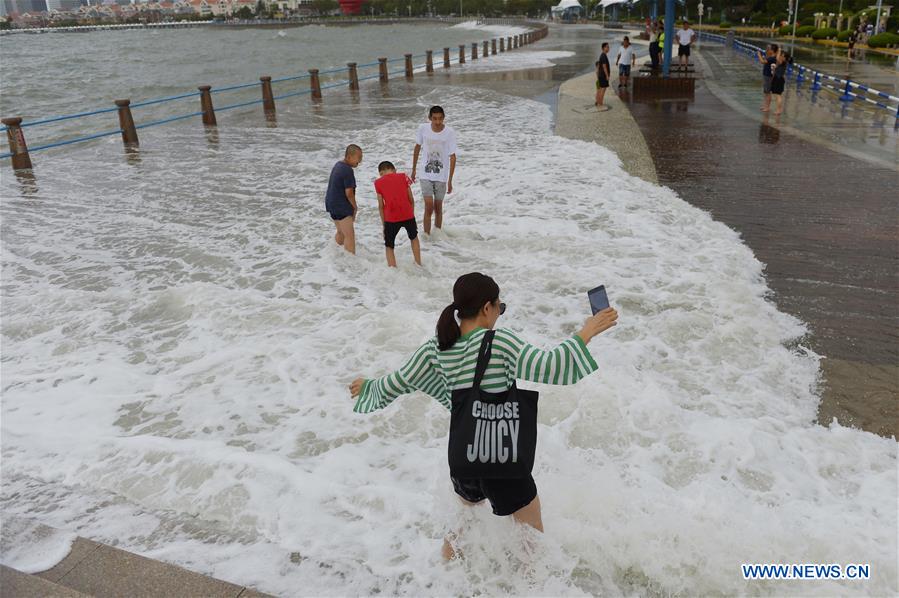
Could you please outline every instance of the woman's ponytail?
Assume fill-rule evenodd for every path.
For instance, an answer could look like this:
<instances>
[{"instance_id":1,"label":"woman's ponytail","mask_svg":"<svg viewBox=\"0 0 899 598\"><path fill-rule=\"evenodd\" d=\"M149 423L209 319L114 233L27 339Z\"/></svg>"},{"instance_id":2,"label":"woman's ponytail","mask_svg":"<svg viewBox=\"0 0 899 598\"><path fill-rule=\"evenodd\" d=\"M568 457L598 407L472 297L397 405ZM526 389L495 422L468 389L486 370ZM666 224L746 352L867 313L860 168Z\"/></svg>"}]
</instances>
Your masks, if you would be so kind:
<instances>
[{"instance_id":1,"label":"woman's ponytail","mask_svg":"<svg viewBox=\"0 0 899 598\"><path fill-rule=\"evenodd\" d=\"M480 273L469 273L458 278L453 287L453 293L454 301L443 310L437 324L437 334L439 350L443 351L452 347L461 336L460 327L456 320L455 314L458 310L460 319L475 318L487 301L494 303L499 299L499 288L493 279Z\"/></svg>"},{"instance_id":2,"label":"woman's ponytail","mask_svg":"<svg viewBox=\"0 0 899 598\"><path fill-rule=\"evenodd\" d=\"M460 328L456 320L455 315L456 308L454 304L450 304L445 308L441 314L437 324L437 333L439 350L443 351L452 347L461 335Z\"/></svg>"}]
</instances>

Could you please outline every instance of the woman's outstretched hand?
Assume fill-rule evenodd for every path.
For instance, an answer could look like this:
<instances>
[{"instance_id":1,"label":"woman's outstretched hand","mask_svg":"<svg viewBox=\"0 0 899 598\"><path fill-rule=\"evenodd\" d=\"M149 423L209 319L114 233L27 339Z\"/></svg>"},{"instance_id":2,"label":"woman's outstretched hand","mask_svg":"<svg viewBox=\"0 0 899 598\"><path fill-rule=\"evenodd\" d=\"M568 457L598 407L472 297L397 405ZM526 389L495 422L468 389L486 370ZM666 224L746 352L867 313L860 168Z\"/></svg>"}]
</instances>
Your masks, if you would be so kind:
<instances>
[{"instance_id":1,"label":"woman's outstretched hand","mask_svg":"<svg viewBox=\"0 0 899 598\"><path fill-rule=\"evenodd\" d=\"M598 312L587 319L582 329L577 333L585 344L589 343L593 337L616 325L618 317L618 312L614 309L610 307Z\"/></svg>"},{"instance_id":2,"label":"woman's outstretched hand","mask_svg":"<svg viewBox=\"0 0 899 598\"><path fill-rule=\"evenodd\" d=\"M351 397L354 398L358 396L361 392L364 381L364 378L357 378L349 385L349 389L351 393Z\"/></svg>"}]
</instances>

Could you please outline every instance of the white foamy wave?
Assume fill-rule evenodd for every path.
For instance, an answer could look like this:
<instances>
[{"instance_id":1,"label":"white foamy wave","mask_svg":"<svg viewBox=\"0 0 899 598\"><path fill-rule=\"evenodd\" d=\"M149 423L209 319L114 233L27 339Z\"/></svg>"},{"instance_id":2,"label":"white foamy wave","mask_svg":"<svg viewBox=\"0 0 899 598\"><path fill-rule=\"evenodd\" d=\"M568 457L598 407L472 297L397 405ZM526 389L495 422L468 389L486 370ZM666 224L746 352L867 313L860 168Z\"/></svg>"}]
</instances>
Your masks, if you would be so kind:
<instances>
[{"instance_id":1,"label":"white foamy wave","mask_svg":"<svg viewBox=\"0 0 899 598\"><path fill-rule=\"evenodd\" d=\"M506 25L491 25L480 23L476 21L466 21L455 25L451 28L482 31L500 36L509 36L522 34L531 30L525 27Z\"/></svg>"},{"instance_id":2,"label":"white foamy wave","mask_svg":"<svg viewBox=\"0 0 899 598\"><path fill-rule=\"evenodd\" d=\"M36 573L50 569L67 556L76 537L75 534L50 528L30 519L5 515L3 519L2 531L0 529L0 563L24 573Z\"/></svg>"},{"instance_id":3,"label":"white foamy wave","mask_svg":"<svg viewBox=\"0 0 899 598\"><path fill-rule=\"evenodd\" d=\"M466 63L458 66L465 72L486 72L509 71L526 69L550 67L555 66L553 61L573 56L574 52L566 51L517 51L500 53L476 60L470 60Z\"/></svg>"},{"instance_id":4,"label":"white foamy wave","mask_svg":"<svg viewBox=\"0 0 899 598\"><path fill-rule=\"evenodd\" d=\"M378 161L388 158L407 171L416 120L401 119L348 131L339 126L367 106L332 104L310 115L279 112L279 128L223 125L213 143L187 128L146 129L140 165L108 163L109 146L58 156L41 171L39 197L15 197L8 176L3 184L3 510L17 515L39 512L44 522L272 593L414 595L783 594L784 582L745 582L741 562L871 562L872 580L808 582L787 591L807 595L896 594L896 442L857 430L816 425L818 358L795 346L805 327L769 302L761 265L734 232L665 189L628 176L613 153L595 145L551 136L551 111L542 104L471 89L445 87L417 99L420 111L439 101L459 135L460 155L455 192L446 199L446 231L423 241L424 268L413 267L407 239L397 240L398 270L387 270L372 185ZM509 307L502 323L538 344L552 345L574 332L589 312L585 290L604 283L621 315L620 326L590 344L601 371L573 387L542 387L537 478L548 533L537 538L481 507L465 510L453 496L446 464L447 412L427 397L412 394L373 416L353 415L346 386L356 375L377 376L397 367L429 335L458 275L477 270L494 276ZM321 200L329 170L349 140L362 145L366 159L359 169L358 256L352 259L335 246ZM444 566L438 553L444 532L460 528L465 561Z\"/></svg>"}]
</instances>

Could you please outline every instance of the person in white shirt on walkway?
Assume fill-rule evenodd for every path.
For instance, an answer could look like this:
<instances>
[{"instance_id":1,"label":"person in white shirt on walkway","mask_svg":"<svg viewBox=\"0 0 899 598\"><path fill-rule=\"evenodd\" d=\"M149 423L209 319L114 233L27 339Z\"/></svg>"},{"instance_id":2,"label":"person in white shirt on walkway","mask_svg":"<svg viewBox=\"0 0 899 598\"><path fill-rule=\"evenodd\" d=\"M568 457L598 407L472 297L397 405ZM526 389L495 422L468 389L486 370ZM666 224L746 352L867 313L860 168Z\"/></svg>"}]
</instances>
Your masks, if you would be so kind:
<instances>
[{"instance_id":1,"label":"person in white shirt on walkway","mask_svg":"<svg viewBox=\"0 0 899 598\"><path fill-rule=\"evenodd\" d=\"M679 44L678 53L680 64L683 70L686 71L689 61L691 45L696 39L697 35L695 31L690 28L689 23L685 20L682 25L682 29L676 32L676 36Z\"/></svg>"},{"instance_id":2,"label":"person in white shirt on walkway","mask_svg":"<svg viewBox=\"0 0 899 598\"><path fill-rule=\"evenodd\" d=\"M419 156L423 151L425 164L424 172L420 177L420 181L424 203L424 211L423 226L425 234L430 235L431 229L431 215L434 214L434 222L437 229L442 228L443 202L445 195L453 191L453 178L456 165L456 134L452 128L444 124L445 114L441 106L431 106L428 117L430 122L420 125L416 134L416 144L414 148L411 180L415 183Z\"/></svg>"},{"instance_id":3,"label":"person in white shirt on walkway","mask_svg":"<svg viewBox=\"0 0 899 598\"><path fill-rule=\"evenodd\" d=\"M626 88L631 74L631 67L635 65L636 57L635 47L631 46L628 36L625 36L616 58L616 64L619 70L619 88L624 87Z\"/></svg>"}]
</instances>

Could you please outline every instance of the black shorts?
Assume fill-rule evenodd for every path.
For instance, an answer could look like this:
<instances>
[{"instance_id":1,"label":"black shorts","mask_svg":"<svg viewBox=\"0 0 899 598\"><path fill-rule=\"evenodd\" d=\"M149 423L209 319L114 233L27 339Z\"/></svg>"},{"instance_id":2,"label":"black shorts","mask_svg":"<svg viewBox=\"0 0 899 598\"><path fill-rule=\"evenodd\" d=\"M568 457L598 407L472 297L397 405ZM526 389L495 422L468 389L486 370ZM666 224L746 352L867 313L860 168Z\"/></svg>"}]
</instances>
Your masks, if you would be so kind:
<instances>
[{"instance_id":1,"label":"black shorts","mask_svg":"<svg viewBox=\"0 0 899 598\"><path fill-rule=\"evenodd\" d=\"M500 516L506 516L514 513L532 502L537 495L537 489L533 478L530 474L527 478L511 479L461 479L451 478L455 491L460 497L469 502L475 503L483 501L485 498L489 500L494 514Z\"/></svg>"},{"instance_id":2,"label":"black shorts","mask_svg":"<svg viewBox=\"0 0 899 598\"><path fill-rule=\"evenodd\" d=\"M339 221L354 215L350 212L351 213L335 212L329 212L329 214L334 221Z\"/></svg>"},{"instance_id":3,"label":"black shorts","mask_svg":"<svg viewBox=\"0 0 899 598\"><path fill-rule=\"evenodd\" d=\"M608 79L604 78L599 78L596 83L596 88L599 89L603 88L607 88L609 87L609 83Z\"/></svg>"},{"instance_id":4,"label":"black shorts","mask_svg":"<svg viewBox=\"0 0 899 598\"><path fill-rule=\"evenodd\" d=\"M785 87L785 79L778 77L773 77L771 85L771 92L776 95L780 95L783 94Z\"/></svg>"},{"instance_id":5,"label":"black shorts","mask_svg":"<svg viewBox=\"0 0 899 598\"><path fill-rule=\"evenodd\" d=\"M405 228L406 231L410 240L416 239L418 234L416 221L414 218L405 221L397 222L384 222L384 238L386 247L393 249L395 245L395 240L401 228Z\"/></svg>"},{"instance_id":6,"label":"black shorts","mask_svg":"<svg viewBox=\"0 0 899 598\"><path fill-rule=\"evenodd\" d=\"M690 56L690 44L685 45L679 44L678 52L678 56Z\"/></svg>"}]
</instances>

